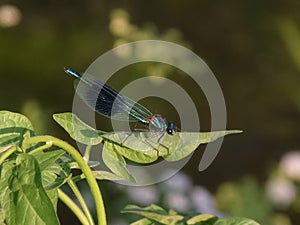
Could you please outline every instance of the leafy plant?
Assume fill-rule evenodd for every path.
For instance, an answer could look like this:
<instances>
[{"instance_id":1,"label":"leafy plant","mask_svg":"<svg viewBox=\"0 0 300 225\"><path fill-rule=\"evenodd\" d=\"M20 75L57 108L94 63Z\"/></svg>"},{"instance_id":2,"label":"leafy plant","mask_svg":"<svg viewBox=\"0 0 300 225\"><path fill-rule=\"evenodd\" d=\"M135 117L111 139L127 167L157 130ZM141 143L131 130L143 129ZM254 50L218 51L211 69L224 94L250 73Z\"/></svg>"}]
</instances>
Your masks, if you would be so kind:
<instances>
[{"instance_id":1,"label":"leafy plant","mask_svg":"<svg viewBox=\"0 0 300 225\"><path fill-rule=\"evenodd\" d=\"M197 133L181 132L173 136L167 135L160 139L146 132L135 133L117 132L106 132L95 130L80 120L76 115L69 113L55 114L54 118L69 134L74 140L88 146L84 157L71 145L55 137L46 135L36 136L31 122L23 115L7 111L0 111L0 160L1 168L0 193L1 217L0 224L16 225L23 224L40 224L55 225L60 223L56 214L58 198L65 203L79 219L82 224L88 225L95 224L87 205L76 184L79 180L86 179L94 199L97 216L98 224L105 225L106 221L105 210L99 186L96 180L116 180L121 179L135 182L135 179L126 168L127 159L137 163L146 163L153 162L161 157L169 161L179 160L187 156L201 144L211 142L222 136L241 132L236 130L205 133ZM246 219L219 219L212 215L181 215L171 210L167 212L158 206L152 205L145 208L140 208L136 206L127 206L122 212L127 213L134 213L145 217L132 224L218 224L257 224L256 222ZM91 147L104 141L102 156L106 166L112 171L92 171L89 165L89 155ZM61 186L65 184L69 186L80 204L79 208L72 199L62 191ZM82 171L81 175L73 176L71 171L76 168Z\"/></svg>"},{"instance_id":2,"label":"leafy plant","mask_svg":"<svg viewBox=\"0 0 300 225\"><path fill-rule=\"evenodd\" d=\"M182 215L172 210L166 211L162 208L156 205L152 205L146 208L142 208L133 205L129 205L121 212L126 213L132 213L140 215L144 217L143 219L139 220L131 225L146 225L150 224L152 225L156 224L173 225L186 225L184 224L191 225L260 225L253 220L242 218L231 218L219 219L215 216L210 214L198 214Z\"/></svg>"}]
</instances>

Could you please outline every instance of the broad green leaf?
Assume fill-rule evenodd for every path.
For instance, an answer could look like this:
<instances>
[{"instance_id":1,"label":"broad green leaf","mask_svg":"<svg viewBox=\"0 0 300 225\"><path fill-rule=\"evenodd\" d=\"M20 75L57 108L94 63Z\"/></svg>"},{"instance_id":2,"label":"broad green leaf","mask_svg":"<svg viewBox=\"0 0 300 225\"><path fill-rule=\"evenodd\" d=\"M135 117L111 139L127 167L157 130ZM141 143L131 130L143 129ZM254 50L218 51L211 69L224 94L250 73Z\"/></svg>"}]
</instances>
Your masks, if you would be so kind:
<instances>
[{"instance_id":1,"label":"broad green leaf","mask_svg":"<svg viewBox=\"0 0 300 225\"><path fill-rule=\"evenodd\" d=\"M53 207L56 213L57 209L58 197L58 189L53 189L51 190L47 190L46 192L48 196L52 203Z\"/></svg>"},{"instance_id":2,"label":"broad green leaf","mask_svg":"<svg viewBox=\"0 0 300 225\"><path fill-rule=\"evenodd\" d=\"M28 130L32 135L33 133L33 127L29 119L23 115L22 114L6 111L0 111L0 146L5 146L14 143L18 145L23 141L23 136Z\"/></svg>"},{"instance_id":3,"label":"broad green leaf","mask_svg":"<svg viewBox=\"0 0 300 225\"><path fill-rule=\"evenodd\" d=\"M70 165L64 161L61 161L62 156L55 164L47 168L42 172L43 180L43 184L46 190L49 190L56 189L64 184L71 177L72 177Z\"/></svg>"},{"instance_id":4,"label":"broad green leaf","mask_svg":"<svg viewBox=\"0 0 300 225\"><path fill-rule=\"evenodd\" d=\"M48 151L40 151L33 154L32 154L38 162L39 164L40 169L42 173L42 181L43 185L46 190L50 190L55 189L59 187L65 183L69 178L71 171L71 170L68 166L68 164L66 164L61 160L62 156L65 152L64 150L58 149L60 150Z\"/></svg>"},{"instance_id":5,"label":"broad green leaf","mask_svg":"<svg viewBox=\"0 0 300 225\"><path fill-rule=\"evenodd\" d=\"M35 145L28 144L29 138L30 140L31 135L29 131L26 131L24 135L23 134L23 139L21 148L24 150L31 149L29 148L34 146Z\"/></svg>"},{"instance_id":6,"label":"broad green leaf","mask_svg":"<svg viewBox=\"0 0 300 225\"><path fill-rule=\"evenodd\" d=\"M101 143L102 139L100 135L103 133L94 129L82 121L75 115L71 113L67 112L66 113L54 114L53 116L54 120L64 128L73 139L81 143L88 145L96 145L100 143Z\"/></svg>"},{"instance_id":7,"label":"broad green leaf","mask_svg":"<svg viewBox=\"0 0 300 225\"><path fill-rule=\"evenodd\" d=\"M127 205L122 211L122 213L128 213L145 212L154 212L163 215L168 215L168 212L166 211L161 207L157 205L153 204L150 204L152 205L143 208L135 205Z\"/></svg>"},{"instance_id":8,"label":"broad green leaf","mask_svg":"<svg viewBox=\"0 0 300 225\"><path fill-rule=\"evenodd\" d=\"M126 151L130 149L139 152L152 158L153 157L157 157L158 155L158 145L159 147L158 139L161 135L155 135L154 137L153 133L149 132L111 132L102 135L103 138L117 144L121 147L125 148L124 151ZM121 151L120 148L119 151Z\"/></svg>"},{"instance_id":9,"label":"broad green leaf","mask_svg":"<svg viewBox=\"0 0 300 225\"><path fill-rule=\"evenodd\" d=\"M171 215L177 215L178 214L175 210L171 209L169 209L168 214Z\"/></svg>"},{"instance_id":10,"label":"broad green leaf","mask_svg":"<svg viewBox=\"0 0 300 225\"><path fill-rule=\"evenodd\" d=\"M72 156L68 154L63 154L58 160L58 164L61 165L68 166L73 163L77 163L76 162Z\"/></svg>"},{"instance_id":11,"label":"broad green leaf","mask_svg":"<svg viewBox=\"0 0 300 225\"><path fill-rule=\"evenodd\" d=\"M90 160L87 162L90 168L93 168L99 166L101 163L98 161L92 161Z\"/></svg>"},{"instance_id":12,"label":"broad green leaf","mask_svg":"<svg viewBox=\"0 0 300 225\"><path fill-rule=\"evenodd\" d=\"M125 179L125 180L129 180L133 182L135 182L135 180L133 176L129 173L126 167L126 162L122 155L121 155L116 151L115 151L113 143L106 141L103 147L102 158L106 166L117 175Z\"/></svg>"},{"instance_id":13,"label":"broad green leaf","mask_svg":"<svg viewBox=\"0 0 300 225\"><path fill-rule=\"evenodd\" d=\"M12 127L17 128L23 128L27 130L33 131L33 127L29 119L23 115L21 114L8 111L0 111L0 128L8 128Z\"/></svg>"},{"instance_id":14,"label":"broad green leaf","mask_svg":"<svg viewBox=\"0 0 300 225\"><path fill-rule=\"evenodd\" d=\"M206 222L206 224L214 224L218 219L215 215L207 214L201 214L196 216L195 216L187 220L186 223L189 225L193 225L198 223L203 222L203 223Z\"/></svg>"},{"instance_id":15,"label":"broad green leaf","mask_svg":"<svg viewBox=\"0 0 300 225\"><path fill-rule=\"evenodd\" d=\"M176 146L175 145L173 149L169 152L173 152L169 155L164 157L167 161L177 161L184 158L193 152L200 144L204 144L212 142L223 136L231 134L241 133L243 131L237 130L230 130L226 131L222 131L204 132L197 133L195 132L179 132L173 136L171 138L170 135L166 136L168 140L163 139L163 144L167 145L167 142L172 142L172 139L179 139Z\"/></svg>"},{"instance_id":16,"label":"broad green leaf","mask_svg":"<svg viewBox=\"0 0 300 225\"><path fill-rule=\"evenodd\" d=\"M32 154L38 162L39 164L40 170L42 170L42 171L47 168L55 164L56 162L65 152L64 150L58 149L59 150L47 151L40 151Z\"/></svg>"},{"instance_id":17,"label":"broad green leaf","mask_svg":"<svg viewBox=\"0 0 300 225\"><path fill-rule=\"evenodd\" d=\"M150 163L155 161L158 159L158 155L157 151L155 151L153 152L157 154L153 156L150 156L139 151L135 150L125 147L121 146L117 144L114 144L114 147L117 152L122 155L126 158L132 161L139 163Z\"/></svg>"},{"instance_id":18,"label":"broad green leaf","mask_svg":"<svg viewBox=\"0 0 300 225\"><path fill-rule=\"evenodd\" d=\"M6 146L0 147L0 154L5 152L12 148L13 147L15 147L15 145L11 144Z\"/></svg>"},{"instance_id":19,"label":"broad green leaf","mask_svg":"<svg viewBox=\"0 0 300 225\"><path fill-rule=\"evenodd\" d=\"M44 170L42 173L43 185L44 187L47 191L50 190L56 189L63 185L63 184L67 182L67 180L71 178L72 174L71 175L71 170L67 171L63 170L62 168L57 165L58 166L53 166L48 169Z\"/></svg>"},{"instance_id":20,"label":"broad green leaf","mask_svg":"<svg viewBox=\"0 0 300 225\"><path fill-rule=\"evenodd\" d=\"M184 217L180 215L169 215L165 210L160 207L156 205L151 205L148 207L143 208L133 205L128 205L130 206L126 206L124 210L122 210L122 213L132 213L140 215L147 218L151 220L153 220L162 224L169 225L174 225L179 221L183 219Z\"/></svg>"},{"instance_id":21,"label":"broad green leaf","mask_svg":"<svg viewBox=\"0 0 300 225\"><path fill-rule=\"evenodd\" d=\"M73 169L72 164L75 163L77 164L74 159L70 155L66 154L63 154L57 161L55 165L50 167L49 170L50 171L58 175L56 181L50 186L55 186L53 187L47 186L47 189L52 188L56 188L60 186L66 182L66 181L72 177L71 169ZM77 166L76 168L78 168Z\"/></svg>"},{"instance_id":22,"label":"broad green leaf","mask_svg":"<svg viewBox=\"0 0 300 225\"><path fill-rule=\"evenodd\" d=\"M113 142L118 146L114 148L121 154L125 157L135 162L142 163L148 163L152 162L156 160L158 156L162 156L168 161L177 161L187 156L193 152L201 144L205 144L214 141L223 136L231 134L239 133L242 131L236 130L230 130L226 131L202 132L178 132L174 135L169 135L165 133L141 132L115 132L107 133L101 136L106 140L109 140Z\"/></svg>"},{"instance_id":23,"label":"broad green leaf","mask_svg":"<svg viewBox=\"0 0 300 225\"><path fill-rule=\"evenodd\" d=\"M141 219L137 221L130 224L131 225L158 225L158 223L152 221L146 218L142 218L144 219Z\"/></svg>"},{"instance_id":24,"label":"broad green leaf","mask_svg":"<svg viewBox=\"0 0 300 225\"><path fill-rule=\"evenodd\" d=\"M92 171L93 174L96 179L101 180L122 180L125 179L113 173L106 171Z\"/></svg>"},{"instance_id":25,"label":"broad green leaf","mask_svg":"<svg viewBox=\"0 0 300 225\"><path fill-rule=\"evenodd\" d=\"M9 225L30 224L58 225L59 223L53 204L42 185L41 174L38 163L33 156L26 154L19 154L15 162L11 160L3 164L1 175L0 186L1 193L0 194L0 203L5 211L6 220Z\"/></svg>"},{"instance_id":26,"label":"broad green leaf","mask_svg":"<svg viewBox=\"0 0 300 225\"><path fill-rule=\"evenodd\" d=\"M5 222L5 213L3 209L1 207L0 210L0 225L6 225Z\"/></svg>"},{"instance_id":27,"label":"broad green leaf","mask_svg":"<svg viewBox=\"0 0 300 225\"><path fill-rule=\"evenodd\" d=\"M230 218L220 219L215 223L213 224L216 225L260 225L260 224L253 220L245 218L232 217Z\"/></svg>"}]
</instances>

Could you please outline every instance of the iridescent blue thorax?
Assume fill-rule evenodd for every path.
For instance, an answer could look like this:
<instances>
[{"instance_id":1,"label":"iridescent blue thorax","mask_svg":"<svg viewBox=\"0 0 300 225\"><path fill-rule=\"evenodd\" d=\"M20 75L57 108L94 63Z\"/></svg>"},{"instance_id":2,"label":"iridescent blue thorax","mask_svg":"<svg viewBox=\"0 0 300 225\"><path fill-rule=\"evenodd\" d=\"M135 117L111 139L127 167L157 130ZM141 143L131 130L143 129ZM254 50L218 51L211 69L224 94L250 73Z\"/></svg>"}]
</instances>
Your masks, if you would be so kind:
<instances>
[{"instance_id":1,"label":"iridescent blue thorax","mask_svg":"<svg viewBox=\"0 0 300 225\"><path fill-rule=\"evenodd\" d=\"M174 135L176 131L176 127L174 123L171 122L171 123L166 124L165 120L159 115L153 115L152 117L148 119L146 123L149 125L149 129L151 130L158 131L166 131L168 134L173 135Z\"/></svg>"},{"instance_id":2,"label":"iridescent blue thorax","mask_svg":"<svg viewBox=\"0 0 300 225\"><path fill-rule=\"evenodd\" d=\"M165 122L162 118L161 116L157 115L153 115L148 121L150 131L151 130L156 130L161 131L166 130L167 126Z\"/></svg>"}]
</instances>

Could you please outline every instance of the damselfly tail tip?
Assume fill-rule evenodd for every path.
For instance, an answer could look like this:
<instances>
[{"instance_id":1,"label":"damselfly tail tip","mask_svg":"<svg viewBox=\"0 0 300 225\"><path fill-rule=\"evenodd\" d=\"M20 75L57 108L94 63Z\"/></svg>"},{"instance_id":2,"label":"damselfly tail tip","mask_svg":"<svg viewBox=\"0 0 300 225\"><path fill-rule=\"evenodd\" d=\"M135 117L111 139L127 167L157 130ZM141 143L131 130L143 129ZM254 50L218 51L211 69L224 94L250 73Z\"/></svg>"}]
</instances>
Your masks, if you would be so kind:
<instances>
[{"instance_id":1,"label":"damselfly tail tip","mask_svg":"<svg viewBox=\"0 0 300 225\"><path fill-rule=\"evenodd\" d=\"M77 78L80 78L82 76L80 74L76 72L69 68L65 67L64 68L65 73L66 73L73 76Z\"/></svg>"},{"instance_id":2,"label":"damselfly tail tip","mask_svg":"<svg viewBox=\"0 0 300 225\"><path fill-rule=\"evenodd\" d=\"M63 68L66 73L68 73L69 68L67 67L65 67Z\"/></svg>"}]
</instances>

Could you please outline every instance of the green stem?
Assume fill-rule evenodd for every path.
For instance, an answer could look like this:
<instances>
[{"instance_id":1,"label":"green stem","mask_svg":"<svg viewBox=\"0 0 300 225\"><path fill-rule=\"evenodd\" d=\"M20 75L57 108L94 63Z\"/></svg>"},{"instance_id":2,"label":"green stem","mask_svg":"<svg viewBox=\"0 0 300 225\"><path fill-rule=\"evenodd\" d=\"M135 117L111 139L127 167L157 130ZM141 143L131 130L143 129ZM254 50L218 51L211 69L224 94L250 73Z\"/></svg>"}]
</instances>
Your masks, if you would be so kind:
<instances>
[{"instance_id":1,"label":"green stem","mask_svg":"<svg viewBox=\"0 0 300 225\"><path fill-rule=\"evenodd\" d=\"M90 187L91 192L94 198L99 225L105 225L107 224L106 219L106 215L103 201L99 187L96 180L93 175L91 170L78 151L72 146L66 142L54 137L50 136L37 136L30 138L28 141L29 144L43 142L53 142L53 144L63 149L67 152L72 155L72 156L78 164L80 168L84 174L88 183Z\"/></svg>"},{"instance_id":2,"label":"green stem","mask_svg":"<svg viewBox=\"0 0 300 225\"><path fill-rule=\"evenodd\" d=\"M61 201L72 210L72 212L76 215L80 222L84 225L90 225L90 224L87 218L81 210L73 201L69 196L65 194L62 190L58 189L58 196Z\"/></svg>"},{"instance_id":3,"label":"green stem","mask_svg":"<svg viewBox=\"0 0 300 225\"><path fill-rule=\"evenodd\" d=\"M89 161L91 149L92 149L92 145L87 145L84 155L84 159L86 160L87 163Z\"/></svg>"},{"instance_id":4,"label":"green stem","mask_svg":"<svg viewBox=\"0 0 300 225\"><path fill-rule=\"evenodd\" d=\"M35 149L29 152L29 154L33 154L37 152L42 151L51 147L53 144L52 142L49 142L45 144L39 147L38 147Z\"/></svg>"},{"instance_id":5,"label":"green stem","mask_svg":"<svg viewBox=\"0 0 300 225\"><path fill-rule=\"evenodd\" d=\"M12 154L19 149L18 146L14 145L12 145L12 146L7 149L9 150L7 150L1 154L0 159L0 165Z\"/></svg>"},{"instance_id":6,"label":"green stem","mask_svg":"<svg viewBox=\"0 0 300 225\"><path fill-rule=\"evenodd\" d=\"M79 181L83 180L85 178L84 174L80 174L82 175L79 175L72 177L73 182L77 183Z\"/></svg>"},{"instance_id":7,"label":"green stem","mask_svg":"<svg viewBox=\"0 0 300 225\"><path fill-rule=\"evenodd\" d=\"M78 200L89 222L89 224L94 224L94 222L89 210L77 186L73 180L69 178L67 182L70 187L74 193Z\"/></svg>"}]
</instances>

